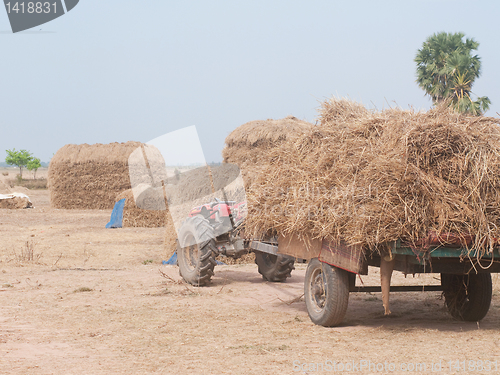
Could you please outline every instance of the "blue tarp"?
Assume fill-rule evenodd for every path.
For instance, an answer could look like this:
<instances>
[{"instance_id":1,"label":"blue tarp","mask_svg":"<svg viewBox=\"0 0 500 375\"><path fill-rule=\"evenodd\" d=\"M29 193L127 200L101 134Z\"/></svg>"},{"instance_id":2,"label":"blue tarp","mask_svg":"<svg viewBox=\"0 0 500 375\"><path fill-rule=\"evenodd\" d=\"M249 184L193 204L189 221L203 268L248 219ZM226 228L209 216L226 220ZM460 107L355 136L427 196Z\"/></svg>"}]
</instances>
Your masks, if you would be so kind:
<instances>
[{"instance_id":1,"label":"blue tarp","mask_svg":"<svg viewBox=\"0 0 500 375\"><path fill-rule=\"evenodd\" d=\"M105 228L122 228L123 212L125 202L125 198L115 203L111 216L110 222L106 224Z\"/></svg>"},{"instance_id":2,"label":"blue tarp","mask_svg":"<svg viewBox=\"0 0 500 375\"><path fill-rule=\"evenodd\" d=\"M174 253L170 258L168 261L162 261L162 264L167 265L177 265L177 254L175 251Z\"/></svg>"},{"instance_id":3,"label":"blue tarp","mask_svg":"<svg viewBox=\"0 0 500 375\"><path fill-rule=\"evenodd\" d=\"M170 258L168 261L163 260L162 263L164 265L177 265L177 254L175 251L174 253ZM217 260L216 261L217 265L226 265L226 264Z\"/></svg>"}]
</instances>

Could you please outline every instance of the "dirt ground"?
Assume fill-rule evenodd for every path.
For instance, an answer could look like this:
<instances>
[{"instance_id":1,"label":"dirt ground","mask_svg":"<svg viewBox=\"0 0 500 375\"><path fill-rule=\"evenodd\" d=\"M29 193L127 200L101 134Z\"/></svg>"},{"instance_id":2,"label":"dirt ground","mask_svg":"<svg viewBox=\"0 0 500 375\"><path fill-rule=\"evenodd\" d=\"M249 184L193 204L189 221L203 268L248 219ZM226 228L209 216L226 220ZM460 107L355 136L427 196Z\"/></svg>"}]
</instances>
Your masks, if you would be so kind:
<instances>
[{"instance_id":1,"label":"dirt ground","mask_svg":"<svg viewBox=\"0 0 500 375\"><path fill-rule=\"evenodd\" d=\"M439 292L411 293L392 293L391 298L392 317L384 317L380 293L351 293L347 315L341 327L327 328L313 325L308 316L302 296L305 265L299 264L286 283L263 282L254 264L218 266L211 287L194 288L181 282L176 266L164 266L163 229L144 228L104 229L112 210L59 210L50 208L48 191L29 191L35 208L23 210L0 210L0 374L272 374L348 372L361 373L471 373L499 373L500 359L500 283L495 274L492 306L486 318L478 323L458 322L449 317ZM395 273L393 285L439 283L437 275L404 278L403 274ZM377 269L370 269L370 275L362 278L365 285L379 285Z\"/></svg>"}]
</instances>

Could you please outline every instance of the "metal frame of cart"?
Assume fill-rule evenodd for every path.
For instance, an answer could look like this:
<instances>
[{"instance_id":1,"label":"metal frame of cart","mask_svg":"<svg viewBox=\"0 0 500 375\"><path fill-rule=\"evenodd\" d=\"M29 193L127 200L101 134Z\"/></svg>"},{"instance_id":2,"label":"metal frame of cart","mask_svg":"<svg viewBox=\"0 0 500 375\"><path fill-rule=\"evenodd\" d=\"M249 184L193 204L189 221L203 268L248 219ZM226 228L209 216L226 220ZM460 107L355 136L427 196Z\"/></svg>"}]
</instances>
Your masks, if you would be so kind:
<instances>
[{"instance_id":1,"label":"metal frame of cart","mask_svg":"<svg viewBox=\"0 0 500 375\"><path fill-rule=\"evenodd\" d=\"M390 288L391 292L414 291L443 291L447 308L454 318L469 321L480 321L487 313L491 304L492 288L491 274L500 272L500 256L500 251L496 247L492 253L477 257L477 252L468 250L465 246L434 245L425 250L413 248L398 240L387 246L395 259L394 269L406 274L427 273L441 273L441 285L395 286ZM308 313L314 323L325 326L335 326L341 324L346 312L350 292L381 292L381 286L356 286L356 274L364 275L368 274L368 266L380 267L381 257L377 254L365 255L361 246L348 246L344 243L333 244L323 240L302 240L295 236L280 237L277 252L288 255L309 260L304 283L304 294Z\"/></svg>"}]
</instances>

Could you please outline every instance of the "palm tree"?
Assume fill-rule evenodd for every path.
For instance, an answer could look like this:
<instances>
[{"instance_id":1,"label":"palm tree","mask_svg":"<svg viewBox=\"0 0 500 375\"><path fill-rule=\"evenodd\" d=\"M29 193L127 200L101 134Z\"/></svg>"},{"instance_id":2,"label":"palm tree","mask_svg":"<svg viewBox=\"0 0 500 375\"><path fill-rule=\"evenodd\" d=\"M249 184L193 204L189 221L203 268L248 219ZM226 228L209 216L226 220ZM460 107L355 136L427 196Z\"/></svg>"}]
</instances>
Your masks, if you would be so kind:
<instances>
[{"instance_id":1,"label":"palm tree","mask_svg":"<svg viewBox=\"0 0 500 375\"><path fill-rule=\"evenodd\" d=\"M476 78L480 77L481 69L481 62L478 56L471 53L478 49L479 43L472 39L467 38L463 41L464 33L452 33L441 32L433 35L426 40L418 51L414 61L417 63L417 83L432 99L433 103L437 104L444 101L449 101L451 106L458 111L478 115L489 109L490 101L488 97L480 97L473 101L471 95L471 88Z\"/></svg>"}]
</instances>

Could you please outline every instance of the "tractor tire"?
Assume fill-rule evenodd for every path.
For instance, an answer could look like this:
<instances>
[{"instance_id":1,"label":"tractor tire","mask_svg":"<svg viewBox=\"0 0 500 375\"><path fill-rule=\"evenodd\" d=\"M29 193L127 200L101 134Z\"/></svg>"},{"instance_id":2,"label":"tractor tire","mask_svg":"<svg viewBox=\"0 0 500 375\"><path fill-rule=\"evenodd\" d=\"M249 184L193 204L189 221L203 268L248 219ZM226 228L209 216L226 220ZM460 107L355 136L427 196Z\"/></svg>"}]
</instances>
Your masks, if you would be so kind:
<instances>
[{"instance_id":1,"label":"tractor tire","mask_svg":"<svg viewBox=\"0 0 500 375\"><path fill-rule=\"evenodd\" d=\"M490 273L482 273L478 274L459 275L451 274L441 274L441 284L443 288L443 292L445 299L445 303L450 313L455 319L469 321L479 321L485 317L490 307L492 296L492 282Z\"/></svg>"},{"instance_id":2,"label":"tractor tire","mask_svg":"<svg viewBox=\"0 0 500 375\"><path fill-rule=\"evenodd\" d=\"M310 318L313 323L326 327L330 327L339 325L345 316L348 305L349 295L349 275L347 271L329 265L325 263L320 262L317 258L313 258L309 263L306 272L304 284L304 296L308 313Z\"/></svg>"},{"instance_id":3,"label":"tractor tire","mask_svg":"<svg viewBox=\"0 0 500 375\"><path fill-rule=\"evenodd\" d=\"M185 281L195 286L203 286L208 284L214 274L214 268L216 264L216 256L217 250L213 230L208 221L200 215L187 219L183 224L179 231L179 239L178 262L180 274Z\"/></svg>"},{"instance_id":4,"label":"tractor tire","mask_svg":"<svg viewBox=\"0 0 500 375\"><path fill-rule=\"evenodd\" d=\"M291 271L295 268L294 265L295 258L287 256L282 254L274 255L258 251L255 251L255 262L258 266L258 271L262 276L266 280L272 282L283 282L287 278L291 276Z\"/></svg>"}]
</instances>

